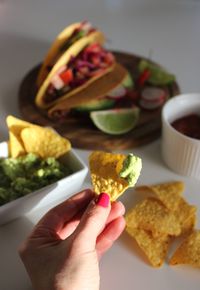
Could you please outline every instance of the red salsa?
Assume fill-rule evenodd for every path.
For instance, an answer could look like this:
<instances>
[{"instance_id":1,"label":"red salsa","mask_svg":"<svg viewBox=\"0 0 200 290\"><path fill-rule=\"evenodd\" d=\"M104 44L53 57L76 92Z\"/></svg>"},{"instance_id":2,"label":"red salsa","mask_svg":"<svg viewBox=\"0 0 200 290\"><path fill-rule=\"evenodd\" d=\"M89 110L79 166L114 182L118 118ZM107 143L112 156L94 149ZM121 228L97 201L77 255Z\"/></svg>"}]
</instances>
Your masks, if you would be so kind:
<instances>
[{"instance_id":1,"label":"red salsa","mask_svg":"<svg viewBox=\"0 0 200 290\"><path fill-rule=\"evenodd\" d=\"M176 120L171 124L173 128L174 128L181 133L187 136L192 138L199 139L200 141L200 115L195 114L191 114L180 118Z\"/></svg>"}]
</instances>

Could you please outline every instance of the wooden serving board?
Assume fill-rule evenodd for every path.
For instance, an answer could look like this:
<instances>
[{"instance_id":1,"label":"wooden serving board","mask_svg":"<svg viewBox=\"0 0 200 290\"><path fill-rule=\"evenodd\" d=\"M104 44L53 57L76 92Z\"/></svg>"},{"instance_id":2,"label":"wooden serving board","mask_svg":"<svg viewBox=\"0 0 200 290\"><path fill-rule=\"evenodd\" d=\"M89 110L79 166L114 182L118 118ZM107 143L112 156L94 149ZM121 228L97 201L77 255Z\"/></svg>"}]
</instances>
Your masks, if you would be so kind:
<instances>
[{"instance_id":1,"label":"wooden serving board","mask_svg":"<svg viewBox=\"0 0 200 290\"><path fill-rule=\"evenodd\" d=\"M51 126L63 136L70 140L74 148L111 150L128 149L143 145L155 140L160 136L161 128L161 108L151 111L141 110L139 122L133 130L125 134L116 136L106 134L97 129L88 118L83 117L68 116L65 120L57 121L50 120L45 114L45 113L37 108L34 103L34 99L36 94L36 88L35 84L40 65L36 66L24 78L20 86L18 97L20 111L23 118L24 119L29 122L44 126ZM137 70L138 64L141 59L141 57L131 54L120 52L113 52L118 62L125 66L129 71L134 79L138 74ZM178 84L175 81L174 83L163 88L168 91L169 96L172 97L180 93Z\"/></svg>"}]
</instances>

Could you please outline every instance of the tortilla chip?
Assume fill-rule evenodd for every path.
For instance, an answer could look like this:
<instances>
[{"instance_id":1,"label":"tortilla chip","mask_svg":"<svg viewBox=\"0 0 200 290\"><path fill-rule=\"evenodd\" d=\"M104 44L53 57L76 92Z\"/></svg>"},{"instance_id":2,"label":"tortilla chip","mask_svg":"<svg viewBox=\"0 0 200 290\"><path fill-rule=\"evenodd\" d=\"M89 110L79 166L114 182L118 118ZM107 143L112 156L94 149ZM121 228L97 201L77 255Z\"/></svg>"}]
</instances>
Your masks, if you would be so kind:
<instances>
[{"instance_id":1,"label":"tortilla chip","mask_svg":"<svg viewBox=\"0 0 200 290\"><path fill-rule=\"evenodd\" d=\"M9 129L10 129L14 126L18 126L22 128L24 128L30 126L38 126L36 125L35 125L29 122L22 120L11 115L8 115L6 119L6 122Z\"/></svg>"},{"instance_id":2,"label":"tortilla chip","mask_svg":"<svg viewBox=\"0 0 200 290\"><path fill-rule=\"evenodd\" d=\"M175 182L162 183L160 184L149 186L141 186L136 188L136 191L141 192L148 192L155 195L169 210L176 210L179 205L179 203L181 198L179 197L181 196L183 192L185 187L183 182L179 181L175 181Z\"/></svg>"},{"instance_id":3,"label":"tortilla chip","mask_svg":"<svg viewBox=\"0 0 200 290\"><path fill-rule=\"evenodd\" d=\"M126 232L127 230L128 234L134 238L141 249L147 257L149 261L153 267L161 267L164 262L166 255L168 251L169 245L171 238L167 235L163 235L158 238L153 237L151 233L142 229L132 228L127 225Z\"/></svg>"},{"instance_id":4,"label":"tortilla chip","mask_svg":"<svg viewBox=\"0 0 200 290\"><path fill-rule=\"evenodd\" d=\"M170 265L184 264L188 264L193 266L196 267L200 267L200 230L196 230L186 238L180 246L175 252L171 258L169 264L170 262Z\"/></svg>"},{"instance_id":5,"label":"tortilla chip","mask_svg":"<svg viewBox=\"0 0 200 290\"><path fill-rule=\"evenodd\" d=\"M26 153L25 150L24 146L23 146L22 142L19 141L15 134L11 131L9 133L9 144L8 142L9 146L8 145L9 149L9 156L13 157L14 158L18 157L19 156L24 155Z\"/></svg>"},{"instance_id":6,"label":"tortilla chip","mask_svg":"<svg viewBox=\"0 0 200 290\"><path fill-rule=\"evenodd\" d=\"M15 158L26 153L23 142L21 138L21 132L24 128L31 127L36 127L37 125L24 121L13 116L9 115L6 120L7 125L9 130L9 150L10 156Z\"/></svg>"},{"instance_id":7,"label":"tortilla chip","mask_svg":"<svg viewBox=\"0 0 200 290\"><path fill-rule=\"evenodd\" d=\"M195 226L197 222L196 213L196 208L191 215L186 219L185 219L183 223L182 221L181 228L181 234L186 234L187 232L187 234L191 232L193 229L194 231Z\"/></svg>"},{"instance_id":8,"label":"tortilla chip","mask_svg":"<svg viewBox=\"0 0 200 290\"><path fill-rule=\"evenodd\" d=\"M196 207L189 205L181 196L184 189L184 183L179 181L174 182L164 183L160 184L151 186L145 186L137 187L136 190L140 192L148 192L152 194L158 198L171 212L173 212L176 219L176 223L180 223L181 230L180 234L190 231L193 229L196 222Z\"/></svg>"},{"instance_id":9,"label":"tortilla chip","mask_svg":"<svg viewBox=\"0 0 200 290\"><path fill-rule=\"evenodd\" d=\"M11 116L8 116L6 120L9 131L9 152L12 157L17 157L23 155L27 153L34 153L38 155L43 158L48 157L53 157L57 158L65 153L71 149L71 145L69 141L56 133L56 132L49 128L44 128Z\"/></svg>"},{"instance_id":10,"label":"tortilla chip","mask_svg":"<svg viewBox=\"0 0 200 290\"><path fill-rule=\"evenodd\" d=\"M184 182L170 182L151 186L142 186L135 188L139 192L149 193L152 195L141 202L128 212L126 216L127 228L128 233L134 237L143 251L144 251L153 266L162 264L163 260L156 260L155 261L156 254L152 256L152 252L154 251L154 247L163 254L163 259L167 252L169 242L173 237L188 233L189 233L193 230L196 223L196 207L190 204L181 196L184 189ZM183 250L177 250L171 259L169 264L187 263L194 264L194 258L190 253L188 254L186 249L186 256L184 256L184 252L185 248L183 246ZM199 232L199 237L196 236L191 238L200 248L200 230ZM196 261L196 265L200 267L200 250L199 250Z\"/></svg>"},{"instance_id":11,"label":"tortilla chip","mask_svg":"<svg viewBox=\"0 0 200 290\"><path fill-rule=\"evenodd\" d=\"M34 127L26 128L21 131L21 136L25 149L27 153L34 153L42 158L53 157L57 158L61 156L67 152L71 149L71 145L69 141L59 135L51 129L47 128L43 128L38 126L39 127Z\"/></svg>"},{"instance_id":12,"label":"tortilla chip","mask_svg":"<svg viewBox=\"0 0 200 290\"><path fill-rule=\"evenodd\" d=\"M153 237L157 238L164 235L178 236L181 232L180 222L176 217L173 212L169 211L158 199L152 198L147 198L139 203L131 210L130 210L126 216L127 225L132 228L136 228L145 230L151 232Z\"/></svg>"},{"instance_id":13,"label":"tortilla chip","mask_svg":"<svg viewBox=\"0 0 200 290\"><path fill-rule=\"evenodd\" d=\"M91 179L94 191L98 194L102 192L107 192L110 196L112 201L116 200L129 186L128 182L124 179L119 176L120 172L123 167L123 163L126 158L126 155L120 154L116 154L108 153L100 151L95 151L90 155L89 160L91 175Z\"/></svg>"},{"instance_id":14,"label":"tortilla chip","mask_svg":"<svg viewBox=\"0 0 200 290\"><path fill-rule=\"evenodd\" d=\"M180 224L181 230L181 234L185 234L187 232L191 231L194 227L196 223L196 207L188 204L185 199L181 198L177 208L174 212L174 214L177 220Z\"/></svg>"}]
</instances>

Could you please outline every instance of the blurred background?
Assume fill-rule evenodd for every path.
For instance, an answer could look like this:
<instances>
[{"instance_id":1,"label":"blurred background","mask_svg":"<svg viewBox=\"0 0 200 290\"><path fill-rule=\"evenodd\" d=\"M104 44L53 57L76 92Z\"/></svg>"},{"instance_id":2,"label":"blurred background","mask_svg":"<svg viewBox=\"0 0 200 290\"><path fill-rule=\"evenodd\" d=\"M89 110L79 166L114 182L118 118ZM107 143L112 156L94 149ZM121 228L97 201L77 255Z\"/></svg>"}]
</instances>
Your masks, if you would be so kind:
<instances>
[{"instance_id":1,"label":"blurred background","mask_svg":"<svg viewBox=\"0 0 200 290\"><path fill-rule=\"evenodd\" d=\"M93 25L101 29L105 34L107 38L107 47L112 49L130 52L136 54L147 57L161 64L176 75L179 84L182 92L196 92L200 91L199 73L200 73L200 59L199 55L200 47L200 0L194 0L104 0L100 1L90 0L60 0L56 1L52 0L0 0L0 93L1 105L0 110L1 118L3 118L9 113L19 114L17 106L17 91L20 82L25 74L33 67L41 62L50 44L57 34L66 26L76 21L87 20L91 21ZM0 132L0 140L5 139L6 133L1 127Z\"/></svg>"}]
</instances>

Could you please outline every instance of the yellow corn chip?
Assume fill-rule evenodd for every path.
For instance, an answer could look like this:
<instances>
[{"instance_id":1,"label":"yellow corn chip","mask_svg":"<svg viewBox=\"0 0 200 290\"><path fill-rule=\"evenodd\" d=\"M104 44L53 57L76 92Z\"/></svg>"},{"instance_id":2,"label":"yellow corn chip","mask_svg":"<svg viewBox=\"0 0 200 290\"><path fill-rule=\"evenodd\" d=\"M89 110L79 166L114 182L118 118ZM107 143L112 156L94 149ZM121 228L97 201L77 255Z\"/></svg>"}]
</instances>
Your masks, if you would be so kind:
<instances>
[{"instance_id":1,"label":"yellow corn chip","mask_svg":"<svg viewBox=\"0 0 200 290\"><path fill-rule=\"evenodd\" d=\"M180 246L175 252L170 260L170 265L184 264L188 264L196 267L200 267L200 230L196 230L186 238Z\"/></svg>"},{"instance_id":2,"label":"yellow corn chip","mask_svg":"<svg viewBox=\"0 0 200 290\"><path fill-rule=\"evenodd\" d=\"M71 149L71 145L69 141L59 135L51 129L47 128L43 128L38 126L36 127L32 127L26 128L21 131L21 138L23 142L25 149L27 153L34 153L38 155L43 158L49 157L53 157L57 158L61 156L67 152Z\"/></svg>"},{"instance_id":3,"label":"yellow corn chip","mask_svg":"<svg viewBox=\"0 0 200 290\"><path fill-rule=\"evenodd\" d=\"M29 127L34 127L37 125L34 125L28 122L21 120L10 115L9 115L6 120L7 125L9 130L9 149L11 157L17 157L26 153L25 150L20 134L23 129Z\"/></svg>"},{"instance_id":4,"label":"yellow corn chip","mask_svg":"<svg viewBox=\"0 0 200 290\"><path fill-rule=\"evenodd\" d=\"M89 158L89 161L91 174L91 178L94 190L98 194L102 192L106 192L110 195L111 201L115 200L129 187L133 187L137 181L138 177L139 177L142 166L142 162L140 158L131 154L126 155L109 153L101 151L93 151Z\"/></svg>"},{"instance_id":5,"label":"yellow corn chip","mask_svg":"<svg viewBox=\"0 0 200 290\"><path fill-rule=\"evenodd\" d=\"M153 237L151 233L142 229L133 228L128 226L127 225L126 231L127 229L128 234L134 238L141 249L147 257L149 261L153 267L161 267L165 259L166 255L168 251L170 240L171 240L169 236L165 235L161 236L158 238Z\"/></svg>"},{"instance_id":6,"label":"yellow corn chip","mask_svg":"<svg viewBox=\"0 0 200 290\"><path fill-rule=\"evenodd\" d=\"M150 193L150 197L147 198L130 210L126 216L127 226L127 230L130 235L134 236L138 244L147 256L153 266L158 266L162 264L167 251L169 242L173 236L177 236L191 232L194 228L196 221L196 207L191 205L181 196L184 189L184 182L171 182L150 186L141 186L136 188L136 191L141 192ZM182 263L186 263L198 266L200 266L200 249L197 253L197 248L200 247L200 230L199 233L193 234L176 252L170 260L171 265ZM163 258L159 260L159 251ZM192 251L196 253L192 256Z\"/></svg>"},{"instance_id":7,"label":"yellow corn chip","mask_svg":"<svg viewBox=\"0 0 200 290\"><path fill-rule=\"evenodd\" d=\"M21 120L12 116L8 116L6 120L9 131L9 149L11 157L17 157L26 153L34 153L38 155L43 158L48 157L53 157L57 158L65 153L70 150L71 146L70 142L66 139L61 137L57 133L52 130L48 128L44 128L40 126Z\"/></svg>"},{"instance_id":8,"label":"yellow corn chip","mask_svg":"<svg viewBox=\"0 0 200 290\"><path fill-rule=\"evenodd\" d=\"M98 151L94 151L90 156L89 159L91 175L91 178L94 190L98 194L105 192L110 195L112 201L117 199L129 186L128 182L124 179L118 176L123 166L123 163L126 158L126 155L120 154L115 154Z\"/></svg>"},{"instance_id":9,"label":"yellow corn chip","mask_svg":"<svg viewBox=\"0 0 200 290\"><path fill-rule=\"evenodd\" d=\"M9 131L14 125L14 127L18 127L20 129L18 130L31 126L38 126L31 123L24 121L15 117L11 115L8 116L7 116L6 120L8 128L9 128Z\"/></svg>"},{"instance_id":10,"label":"yellow corn chip","mask_svg":"<svg viewBox=\"0 0 200 290\"><path fill-rule=\"evenodd\" d=\"M25 154L25 150L23 145L12 131L10 131L9 134L9 140L8 144L9 142L8 148L9 146L9 156L13 157L14 158L15 158L21 155Z\"/></svg>"},{"instance_id":11,"label":"yellow corn chip","mask_svg":"<svg viewBox=\"0 0 200 290\"><path fill-rule=\"evenodd\" d=\"M24 128L33 127L40 127L38 126L33 124L22 120L14 117L10 115L9 115L6 120L9 131L12 132L19 141L20 142L22 142L20 134L21 134L21 132Z\"/></svg>"},{"instance_id":12,"label":"yellow corn chip","mask_svg":"<svg viewBox=\"0 0 200 290\"><path fill-rule=\"evenodd\" d=\"M196 207L188 204L185 199L184 200L181 196L177 209L174 212L174 214L177 220L180 224L181 228L181 234L183 234L192 230L194 227L196 223Z\"/></svg>"},{"instance_id":13,"label":"yellow corn chip","mask_svg":"<svg viewBox=\"0 0 200 290\"><path fill-rule=\"evenodd\" d=\"M136 188L137 191L142 192L148 192L157 196L169 210L174 210L179 206L180 198L184 190L184 183L180 181L174 181L176 182L171 182L165 183L149 186L141 186Z\"/></svg>"},{"instance_id":14,"label":"yellow corn chip","mask_svg":"<svg viewBox=\"0 0 200 290\"><path fill-rule=\"evenodd\" d=\"M158 199L152 198L148 198L137 204L126 216L127 225L132 228L137 228L145 230L151 232L153 237L157 238L163 235L167 235L176 236L181 233L181 229L179 220L177 219L173 212L169 211Z\"/></svg>"},{"instance_id":15,"label":"yellow corn chip","mask_svg":"<svg viewBox=\"0 0 200 290\"><path fill-rule=\"evenodd\" d=\"M176 182L171 182L150 186L141 186L135 189L139 192L148 192L155 195L170 211L173 211L177 220L180 224L181 228L181 233L184 233L188 231L192 230L196 222L196 207L190 205L181 197L182 193L184 190L184 183L180 181L174 181Z\"/></svg>"}]
</instances>

